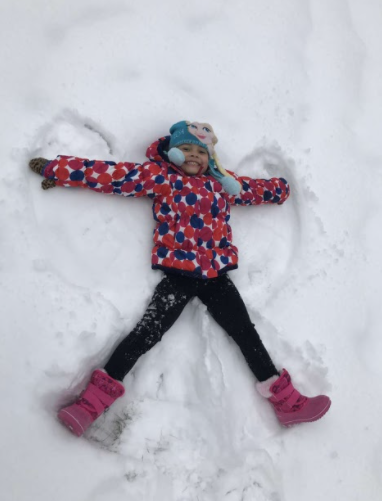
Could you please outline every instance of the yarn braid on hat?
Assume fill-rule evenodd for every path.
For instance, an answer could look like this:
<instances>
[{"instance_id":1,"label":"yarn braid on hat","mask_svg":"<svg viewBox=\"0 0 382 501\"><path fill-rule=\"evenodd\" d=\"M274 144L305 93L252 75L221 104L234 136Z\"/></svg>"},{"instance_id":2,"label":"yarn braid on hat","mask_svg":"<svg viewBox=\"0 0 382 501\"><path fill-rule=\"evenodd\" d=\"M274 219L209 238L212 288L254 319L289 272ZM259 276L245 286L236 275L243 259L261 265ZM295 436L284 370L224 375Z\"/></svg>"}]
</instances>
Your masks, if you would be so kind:
<instances>
[{"instance_id":1,"label":"yarn braid on hat","mask_svg":"<svg viewBox=\"0 0 382 501\"><path fill-rule=\"evenodd\" d=\"M173 125L170 129L171 136L169 146L168 157L173 163L179 167L184 163L185 159L183 152L177 147L183 144L195 144L207 149L209 156L208 168L208 173L220 182L226 192L233 195L237 195L241 190L241 184L233 178L223 167L215 151L214 147L218 140L211 125L207 123L203 123L186 121L180 121Z\"/></svg>"}]
</instances>

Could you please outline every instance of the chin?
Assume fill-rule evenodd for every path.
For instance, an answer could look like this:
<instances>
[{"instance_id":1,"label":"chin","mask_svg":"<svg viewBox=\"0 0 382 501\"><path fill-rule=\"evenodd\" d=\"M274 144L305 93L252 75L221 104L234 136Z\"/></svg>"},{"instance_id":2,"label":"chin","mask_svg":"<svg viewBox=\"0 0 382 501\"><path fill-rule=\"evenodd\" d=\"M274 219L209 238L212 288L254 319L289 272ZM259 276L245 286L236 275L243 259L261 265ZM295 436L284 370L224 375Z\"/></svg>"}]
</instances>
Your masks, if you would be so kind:
<instances>
[{"instance_id":1,"label":"chin","mask_svg":"<svg viewBox=\"0 0 382 501\"><path fill-rule=\"evenodd\" d=\"M181 166L181 168L185 174L190 176L201 175L205 174L206 170L207 172L207 167L203 168L201 172L199 173L200 166L193 168L194 167L185 166Z\"/></svg>"},{"instance_id":2,"label":"chin","mask_svg":"<svg viewBox=\"0 0 382 501\"><path fill-rule=\"evenodd\" d=\"M199 169L194 169L196 170L190 170L184 171L189 175L201 175L205 174L205 173L207 169L203 169L199 174Z\"/></svg>"}]
</instances>

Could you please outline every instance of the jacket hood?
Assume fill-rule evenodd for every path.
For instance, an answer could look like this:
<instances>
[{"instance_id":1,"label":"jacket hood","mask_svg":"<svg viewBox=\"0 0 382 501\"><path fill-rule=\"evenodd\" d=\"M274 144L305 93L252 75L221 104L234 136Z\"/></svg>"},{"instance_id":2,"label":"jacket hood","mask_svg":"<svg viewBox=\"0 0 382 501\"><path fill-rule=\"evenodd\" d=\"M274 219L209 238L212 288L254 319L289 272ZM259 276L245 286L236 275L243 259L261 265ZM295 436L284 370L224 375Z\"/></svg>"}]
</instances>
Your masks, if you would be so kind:
<instances>
[{"instance_id":1,"label":"jacket hood","mask_svg":"<svg viewBox=\"0 0 382 501\"><path fill-rule=\"evenodd\" d=\"M154 142L148 147L146 152L146 156L150 161L159 162L166 162L169 166L169 167L183 176L188 176L181 168L177 166L169 160L167 153L170 147L169 147L171 136L165 136L160 138Z\"/></svg>"},{"instance_id":2,"label":"jacket hood","mask_svg":"<svg viewBox=\"0 0 382 501\"><path fill-rule=\"evenodd\" d=\"M164 161L170 163L169 159L167 155L168 149L169 151L170 136L165 136L158 139L150 145L147 149L146 153L146 157L151 161L161 162Z\"/></svg>"}]
</instances>

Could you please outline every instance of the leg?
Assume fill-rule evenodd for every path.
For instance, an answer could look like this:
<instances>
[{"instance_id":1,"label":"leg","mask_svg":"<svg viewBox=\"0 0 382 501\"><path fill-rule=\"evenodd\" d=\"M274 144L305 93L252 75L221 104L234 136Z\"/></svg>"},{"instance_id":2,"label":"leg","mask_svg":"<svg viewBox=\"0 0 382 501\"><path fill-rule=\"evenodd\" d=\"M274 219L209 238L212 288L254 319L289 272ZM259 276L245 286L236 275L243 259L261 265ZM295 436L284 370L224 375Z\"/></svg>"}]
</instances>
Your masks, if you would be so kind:
<instances>
[{"instance_id":1,"label":"leg","mask_svg":"<svg viewBox=\"0 0 382 501\"><path fill-rule=\"evenodd\" d=\"M74 435L81 436L98 417L118 398L124 394L124 385L120 382L133 366L139 357L147 351L162 338L163 334L170 328L181 313L187 303L195 293L195 284L193 280L175 276L166 276L157 286L150 304L142 319L129 336L124 339L116 349L105 367L107 374L100 370L94 371L86 389L72 405L65 407L59 411L58 418Z\"/></svg>"},{"instance_id":2,"label":"leg","mask_svg":"<svg viewBox=\"0 0 382 501\"><path fill-rule=\"evenodd\" d=\"M269 400L280 423L285 426L318 420L328 412L331 402L327 396L321 395L312 398L302 395L294 388L289 373L284 369L279 375L254 326L251 322L247 311L238 291L227 275L207 281L199 288L198 296L204 303L213 317L233 338L239 346L249 366L258 380L257 386L260 394Z\"/></svg>"},{"instance_id":3,"label":"leg","mask_svg":"<svg viewBox=\"0 0 382 501\"><path fill-rule=\"evenodd\" d=\"M227 274L225 274L215 279L207 280L202 283L198 291L198 296L202 302L206 305L208 310L217 323L233 338L240 348L251 370L259 381L264 381L273 376L279 375L250 318L244 303L237 289Z\"/></svg>"},{"instance_id":4,"label":"leg","mask_svg":"<svg viewBox=\"0 0 382 501\"><path fill-rule=\"evenodd\" d=\"M127 373L132 369L138 358L160 341L163 335L174 323L180 315L186 305L195 294L193 285L195 280L175 275L166 275L157 286L152 299L143 317L133 330L118 346L107 363L105 369L110 376L117 380L122 381Z\"/></svg>"}]
</instances>

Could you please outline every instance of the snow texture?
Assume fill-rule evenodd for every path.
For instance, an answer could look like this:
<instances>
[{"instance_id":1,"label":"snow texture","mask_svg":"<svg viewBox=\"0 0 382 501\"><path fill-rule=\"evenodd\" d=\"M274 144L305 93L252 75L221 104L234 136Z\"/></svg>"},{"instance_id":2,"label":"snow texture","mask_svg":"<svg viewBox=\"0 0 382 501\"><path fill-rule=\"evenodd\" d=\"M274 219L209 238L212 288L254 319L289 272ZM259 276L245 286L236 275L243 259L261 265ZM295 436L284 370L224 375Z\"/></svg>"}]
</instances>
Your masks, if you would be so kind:
<instances>
[{"instance_id":1,"label":"snow texture","mask_svg":"<svg viewBox=\"0 0 382 501\"><path fill-rule=\"evenodd\" d=\"M0 495L2 500L33 501L250 501L325 501L337 499L377 501L381 499L382 439L382 373L381 298L382 294L381 227L382 156L379 147L382 130L382 3L378 0L288 0L157 2L146 0L4 1L1 6L0 88L1 92L0 253L1 362ZM94 368L102 366L118 341L136 326L162 274L149 268L153 222L150 201L106 196L81 190L40 190L40 179L27 168L30 157L66 154L108 160L143 161L147 144L167 133L171 124L186 119L211 122L219 138L217 150L224 167L254 177L284 176L291 183L292 195L284 206L233 208L231 222L240 254L240 268L231 274L267 347L278 366L288 368L300 390L309 395L325 392L334 400L329 414L319 422L282 430L266 401L255 392L255 381L233 341L213 322L197 299L192 301L160 343L142 357L125 380L126 393L81 440L72 436L55 420L56 410L80 392Z\"/></svg>"}]
</instances>

